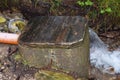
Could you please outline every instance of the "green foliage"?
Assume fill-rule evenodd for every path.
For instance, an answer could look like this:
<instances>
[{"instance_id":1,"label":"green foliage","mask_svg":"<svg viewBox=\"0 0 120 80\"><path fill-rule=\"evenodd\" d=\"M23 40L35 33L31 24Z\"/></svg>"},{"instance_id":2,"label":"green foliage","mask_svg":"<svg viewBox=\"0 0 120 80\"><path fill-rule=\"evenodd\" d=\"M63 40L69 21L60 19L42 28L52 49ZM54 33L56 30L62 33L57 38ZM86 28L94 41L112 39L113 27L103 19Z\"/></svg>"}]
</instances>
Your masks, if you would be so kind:
<instances>
[{"instance_id":1,"label":"green foliage","mask_svg":"<svg viewBox=\"0 0 120 80\"><path fill-rule=\"evenodd\" d=\"M98 6L99 9L101 14L108 13L113 16L119 16L120 18L120 0L97 0L98 4L97 2Z\"/></svg>"},{"instance_id":2,"label":"green foliage","mask_svg":"<svg viewBox=\"0 0 120 80\"><path fill-rule=\"evenodd\" d=\"M85 4L85 3L81 1L77 1L77 4L81 6L84 6Z\"/></svg>"},{"instance_id":3,"label":"green foliage","mask_svg":"<svg viewBox=\"0 0 120 80\"><path fill-rule=\"evenodd\" d=\"M60 5L61 1L62 0L53 0L54 5L57 7Z\"/></svg>"},{"instance_id":4,"label":"green foliage","mask_svg":"<svg viewBox=\"0 0 120 80\"><path fill-rule=\"evenodd\" d=\"M79 0L75 3L80 6L80 9L82 9L83 13L89 18L90 22L90 27L93 27L94 25L94 29L97 31L98 30L100 31L101 29L104 33L105 32L108 30L113 30L115 26L118 26L119 29L120 21L120 0Z\"/></svg>"},{"instance_id":5,"label":"green foliage","mask_svg":"<svg viewBox=\"0 0 120 80\"><path fill-rule=\"evenodd\" d=\"M98 14L107 14L115 16L120 16L120 0L97 0L93 2L94 1L86 0L84 1L78 0L77 3L79 6L84 7L85 6L94 7L94 5L97 5L96 8L97 6ZM93 9L92 11L94 11ZM95 4L95 2L96 2L96 3Z\"/></svg>"},{"instance_id":6,"label":"green foliage","mask_svg":"<svg viewBox=\"0 0 120 80\"><path fill-rule=\"evenodd\" d=\"M104 12L106 11L101 9L100 12L102 14L106 13Z\"/></svg>"},{"instance_id":7,"label":"green foliage","mask_svg":"<svg viewBox=\"0 0 120 80\"><path fill-rule=\"evenodd\" d=\"M100 12L102 14L107 13L111 13L112 11L113 10L109 7L108 7L104 9L101 9Z\"/></svg>"},{"instance_id":8,"label":"green foliage","mask_svg":"<svg viewBox=\"0 0 120 80\"><path fill-rule=\"evenodd\" d=\"M93 2L89 0L85 1L86 2L82 1L78 0L80 1L77 1L77 4L81 6L92 6L93 4Z\"/></svg>"},{"instance_id":9,"label":"green foliage","mask_svg":"<svg viewBox=\"0 0 120 80\"><path fill-rule=\"evenodd\" d=\"M88 6L92 6L93 4L93 2L89 0L88 0L84 3Z\"/></svg>"},{"instance_id":10,"label":"green foliage","mask_svg":"<svg viewBox=\"0 0 120 80\"><path fill-rule=\"evenodd\" d=\"M112 9L109 7L104 10L109 13L112 12Z\"/></svg>"},{"instance_id":11,"label":"green foliage","mask_svg":"<svg viewBox=\"0 0 120 80\"><path fill-rule=\"evenodd\" d=\"M105 17L103 18L104 20L103 19L104 23L104 26L107 26L106 29L109 28L107 29L112 29L115 27L118 26L119 29L120 21L120 0L97 0L98 2L98 7L100 12L104 12L101 14ZM106 15L104 15L104 14L105 14ZM112 28L112 27L113 27L113 28Z\"/></svg>"}]
</instances>

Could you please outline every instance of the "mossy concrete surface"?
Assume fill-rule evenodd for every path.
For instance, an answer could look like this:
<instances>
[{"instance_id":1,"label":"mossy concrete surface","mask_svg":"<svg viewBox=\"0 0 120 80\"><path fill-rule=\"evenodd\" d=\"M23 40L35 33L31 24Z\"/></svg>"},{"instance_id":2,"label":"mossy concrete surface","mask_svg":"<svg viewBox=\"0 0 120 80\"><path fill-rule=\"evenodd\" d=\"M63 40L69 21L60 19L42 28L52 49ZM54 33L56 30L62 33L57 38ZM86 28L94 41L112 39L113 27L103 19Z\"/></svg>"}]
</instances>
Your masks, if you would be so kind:
<instances>
[{"instance_id":1,"label":"mossy concrete surface","mask_svg":"<svg viewBox=\"0 0 120 80\"><path fill-rule=\"evenodd\" d=\"M47 46L42 48L41 46L40 47L35 45L25 44L21 44L19 45L21 53L22 54L24 58L27 62L29 66L32 66L43 69L48 68L52 69L53 71L53 69L57 71L61 71L67 73L74 73L73 75L77 76L78 77L83 77L88 78L89 70L89 41L88 26L87 28L86 24L83 24L85 26L77 26L81 29L84 30L82 34L81 35L80 39L79 41L77 37L77 41L74 42L76 43L71 44L73 45L67 43L66 41L66 43L68 47L64 46L64 43L62 46L64 47L58 47L60 46L56 44L51 47L50 47L51 45L49 46L49 43L48 44L49 47L48 47ZM79 23L81 24L83 23ZM57 45L57 47L55 46ZM39 43L38 44L40 45Z\"/></svg>"},{"instance_id":2,"label":"mossy concrete surface","mask_svg":"<svg viewBox=\"0 0 120 80\"><path fill-rule=\"evenodd\" d=\"M44 70L42 70L37 73L35 75L36 80L74 80L74 78L69 75L63 73L50 71Z\"/></svg>"}]
</instances>

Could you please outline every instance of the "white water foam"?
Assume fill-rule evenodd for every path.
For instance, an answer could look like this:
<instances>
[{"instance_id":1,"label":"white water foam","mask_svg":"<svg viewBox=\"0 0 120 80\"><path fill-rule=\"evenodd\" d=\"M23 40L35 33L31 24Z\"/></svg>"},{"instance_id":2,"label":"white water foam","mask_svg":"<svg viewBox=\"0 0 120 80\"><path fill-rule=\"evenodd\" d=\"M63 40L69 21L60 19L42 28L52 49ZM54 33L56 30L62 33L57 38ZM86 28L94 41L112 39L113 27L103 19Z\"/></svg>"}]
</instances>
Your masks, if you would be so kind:
<instances>
[{"instance_id":1,"label":"white water foam","mask_svg":"<svg viewBox=\"0 0 120 80\"><path fill-rule=\"evenodd\" d=\"M90 37L90 59L91 65L92 65L99 69L105 73L113 74L120 73L120 51L118 50L112 51L112 52L108 50L107 45L104 44L104 43L92 29L89 29ZM114 70L111 70L112 69Z\"/></svg>"}]
</instances>

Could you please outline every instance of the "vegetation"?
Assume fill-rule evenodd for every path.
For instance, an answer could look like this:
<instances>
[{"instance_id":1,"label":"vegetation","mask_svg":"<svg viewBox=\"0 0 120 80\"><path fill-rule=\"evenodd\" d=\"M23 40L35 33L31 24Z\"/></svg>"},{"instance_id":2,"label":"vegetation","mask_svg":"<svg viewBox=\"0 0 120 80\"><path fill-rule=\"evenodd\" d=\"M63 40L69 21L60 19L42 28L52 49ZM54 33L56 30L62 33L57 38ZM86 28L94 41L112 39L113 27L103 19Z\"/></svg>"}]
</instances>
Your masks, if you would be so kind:
<instances>
[{"instance_id":1,"label":"vegetation","mask_svg":"<svg viewBox=\"0 0 120 80\"><path fill-rule=\"evenodd\" d=\"M13 58L16 62L21 63L24 65L28 65L28 62L23 58L22 53L21 55L18 51L17 53L13 55Z\"/></svg>"},{"instance_id":2,"label":"vegetation","mask_svg":"<svg viewBox=\"0 0 120 80\"><path fill-rule=\"evenodd\" d=\"M80 15L88 18L89 20L89 26L92 27L98 31L98 30L104 32L109 31L107 30L111 30L115 28L115 29L120 29L120 0L43 0L42 2L46 4L44 4L45 5L41 4L42 5L44 6L42 7L46 7L46 5L47 4L51 5L50 6L49 10L46 11L50 11L48 12L50 13L45 15L72 15L72 16L76 15ZM0 0L0 8L2 9L11 8L11 6L16 6L14 5L18 4L17 6L21 5L19 4L19 0ZM29 5L33 5L37 8L40 4L42 0L27 0L27 2L30 2L33 3ZM20 0L24 2L26 0ZM117 28L116 27L117 25Z\"/></svg>"},{"instance_id":3,"label":"vegetation","mask_svg":"<svg viewBox=\"0 0 120 80\"><path fill-rule=\"evenodd\" d=\"M120 0L95 0L97 1L93 0L78 0L77 3L82 9L83 7L85 11L88 7L89 8L89 12L88 10L87 16L89 17L91 23L93 23L91 26L91 27L95 25L97 26L93 27L97 30L96 31L103 29L102 31L106 32L108 30L115 29L113 28L118 29L119 28L120 30ZM116 27L117 25L117 28Z\"/></svg>"},{"instance_id":4,"label":"vegetation","mask_svg":"<svg viewBox=\"0 0 120 80\"><path fill-rule=\"evenodd\" d=\"M69 75L63 73L50 71L45 70L41 70L35 74L36 79L39 80L74 80L74 78ZM81 79L80 78L80 80L81 80Z\"/></svg>"}]
</instances>

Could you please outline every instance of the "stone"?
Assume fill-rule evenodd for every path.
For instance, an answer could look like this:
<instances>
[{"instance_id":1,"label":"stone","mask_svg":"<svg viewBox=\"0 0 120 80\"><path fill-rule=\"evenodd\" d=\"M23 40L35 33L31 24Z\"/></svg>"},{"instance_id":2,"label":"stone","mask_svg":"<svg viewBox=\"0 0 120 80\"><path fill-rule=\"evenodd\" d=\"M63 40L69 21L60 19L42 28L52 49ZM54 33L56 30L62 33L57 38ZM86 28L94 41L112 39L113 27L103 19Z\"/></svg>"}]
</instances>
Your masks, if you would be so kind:
<instances>
[{"instance_id":1,"label":"stone","mask_svg":"<svg viewBox=\"0 0 120 80\"><path fill-rule=\"evenodd\" d=\"M39 16L29 21L27 25L22 33L19 38L19 43L20 51L22 55L27 62L29 66L33 66L37 68L48 68L56 70L61 71L68 73L74 73L73 75L77 76L78 77L83 77L87 78L88 77L89 65L89 39L88 32L87 21L84 17L78 16Z\"/></svg>"}]
</instances>

